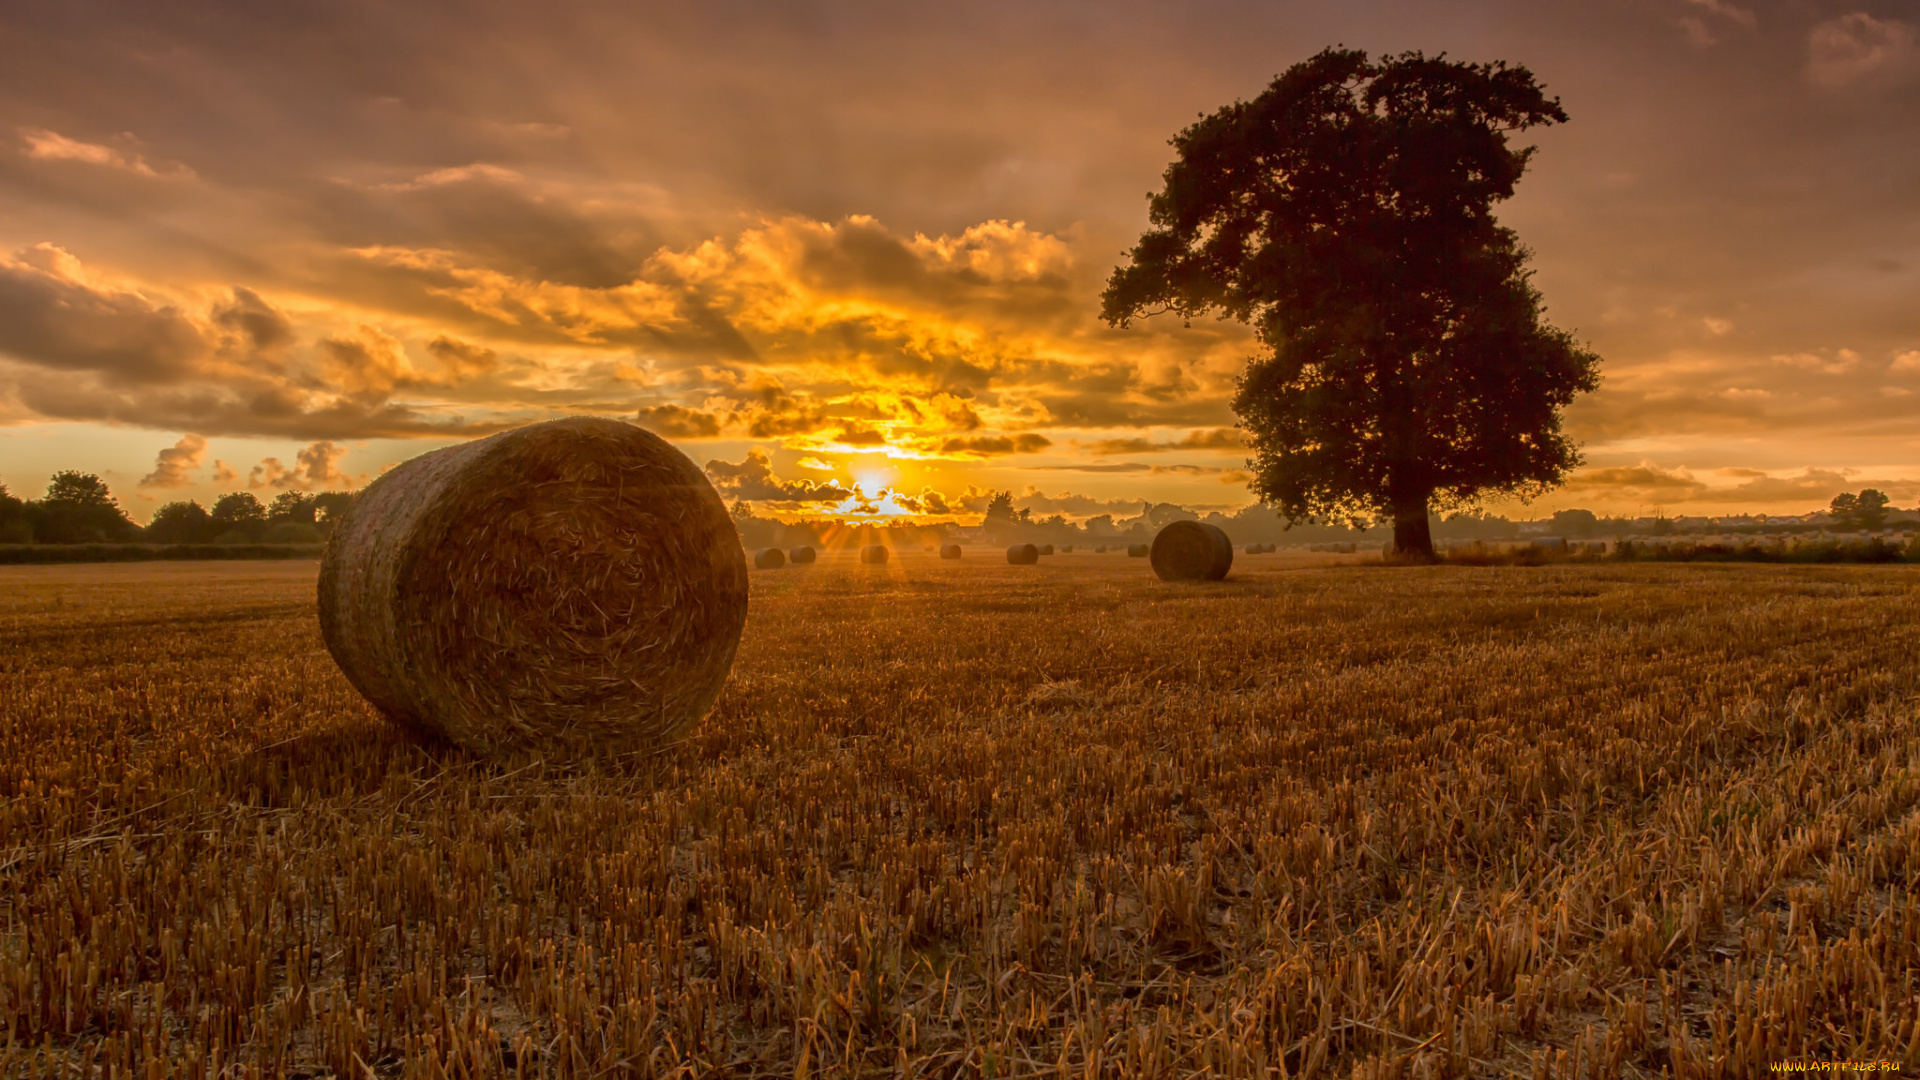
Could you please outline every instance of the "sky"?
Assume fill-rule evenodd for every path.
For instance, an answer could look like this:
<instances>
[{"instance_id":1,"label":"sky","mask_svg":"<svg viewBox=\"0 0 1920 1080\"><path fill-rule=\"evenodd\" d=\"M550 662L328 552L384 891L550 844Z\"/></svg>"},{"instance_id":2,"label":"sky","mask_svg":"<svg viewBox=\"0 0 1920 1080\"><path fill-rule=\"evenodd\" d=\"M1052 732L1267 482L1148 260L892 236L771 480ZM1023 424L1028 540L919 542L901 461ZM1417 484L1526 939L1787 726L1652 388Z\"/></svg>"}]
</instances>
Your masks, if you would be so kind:
<instances>
[{"instance_id":1,"label":"sky","mask_svg":"<svg viewBox=\"0 0 1920 1080\"><path fill-rule=\"evenodd\" d=\"M60 468L100 474L137 521L172 499L356 487L404 458L521 423L579 413L625 417L669 437L733 497L783 517L857 508L971 518L999 488L1039 514L1137 513L1143 499L1225 511L1253 501L1228 399L1255 340L1236 322L1150 319L1116 330L1098 319L1100 289L1142 231L1176 131L1329 45L1527 65L1571 120L1524 136L1539 152L1501 216L1529 248L1549 319L1599 352L1603 384L1565 412L1586 461L1564 488L1528 505L1489 504L1514 517L1578 506L1613 514L1793 513L1817 508L1839 491L1878 486L1903 507L1920 500L1920 0L1571 0L1567 2L1021 2L944 4L715 0L694 3L16 0L0 14L0 481L30 497Z\"/></svg>"}]
</instances>

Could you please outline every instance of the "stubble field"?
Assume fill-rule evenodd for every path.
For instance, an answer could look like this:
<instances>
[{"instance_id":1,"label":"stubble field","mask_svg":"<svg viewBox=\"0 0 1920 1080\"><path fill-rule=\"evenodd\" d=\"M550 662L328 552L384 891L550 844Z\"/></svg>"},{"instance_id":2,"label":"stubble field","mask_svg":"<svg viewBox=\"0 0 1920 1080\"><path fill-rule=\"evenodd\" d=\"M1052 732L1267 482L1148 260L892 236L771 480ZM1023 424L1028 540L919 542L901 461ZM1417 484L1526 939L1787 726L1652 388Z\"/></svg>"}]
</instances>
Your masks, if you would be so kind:
<instances>
[{"instance_id":1,"label":"stubble field","mask_svg":"<svg viewBox=\"0 0 1920 1080\"><path fill-rule=\"evenodd\" d=\"M0 569L0 1073L15 1076L1506 1076L1747 1076L1783 1060L1879 1060L1920 1067L1920 571L1907 567L1609 566L1385 568L1243 555L1225 584L1171 587L1123 556L1066 555L1018 568L976 549L957 566L914 552L878 569L844 559L753 576L753 605L734 674L716 713L683 744L616 768L485 760L404 742L357 698L320 645L310 563Z\"/></svg>"}]
</instances>

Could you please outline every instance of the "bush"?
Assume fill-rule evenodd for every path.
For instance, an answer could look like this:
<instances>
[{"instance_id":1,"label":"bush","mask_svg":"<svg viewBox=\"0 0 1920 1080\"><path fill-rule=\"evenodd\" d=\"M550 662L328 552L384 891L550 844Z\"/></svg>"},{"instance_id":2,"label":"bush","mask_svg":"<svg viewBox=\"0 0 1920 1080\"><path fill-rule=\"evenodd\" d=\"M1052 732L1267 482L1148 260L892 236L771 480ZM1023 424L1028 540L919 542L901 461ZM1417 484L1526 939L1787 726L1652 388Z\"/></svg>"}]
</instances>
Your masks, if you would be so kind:
<instances>
[{"instance_id":1,"label":"bush","mask_svg":"<svg viewBox=\"0 0 1920 1080\"><path fill-rule=\"evenodd\" d=\"M313 544L322 542L323 538L321 532L315 525L296 521L282 521L267 525L260 542L268 544Z\"/></svg>"}]
</instances>

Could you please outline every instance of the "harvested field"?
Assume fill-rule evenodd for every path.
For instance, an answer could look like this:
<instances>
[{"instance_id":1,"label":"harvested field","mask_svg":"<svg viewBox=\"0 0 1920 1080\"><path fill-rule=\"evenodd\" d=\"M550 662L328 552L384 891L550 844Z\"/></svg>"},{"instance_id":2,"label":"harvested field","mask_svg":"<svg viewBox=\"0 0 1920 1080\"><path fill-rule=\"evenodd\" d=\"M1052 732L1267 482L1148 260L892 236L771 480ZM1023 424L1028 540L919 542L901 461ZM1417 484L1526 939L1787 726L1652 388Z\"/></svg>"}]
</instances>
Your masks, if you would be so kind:
<instances>
[{"instance_id":1,"label":"harvested field","mask_svg":"<svg viewBox=\"0 0 1920 1080\"><path fill-rule=\"evenodd\" d=\"M619 769L480 758L405 742L350 690L318 637L312 562L0 568L0 1075L399 1075L1532 1076L1749 1076L1780 1060L1920 1060L1920 568L1637 564L1389 568L1283 553L1238 567L1222 584L1165 585L1140 560L1071 560L1027 568L899 551L885 567L826 559L809 574L759 574L736 668L713 716L683 743Z\"/></svg>"}]
</instances>

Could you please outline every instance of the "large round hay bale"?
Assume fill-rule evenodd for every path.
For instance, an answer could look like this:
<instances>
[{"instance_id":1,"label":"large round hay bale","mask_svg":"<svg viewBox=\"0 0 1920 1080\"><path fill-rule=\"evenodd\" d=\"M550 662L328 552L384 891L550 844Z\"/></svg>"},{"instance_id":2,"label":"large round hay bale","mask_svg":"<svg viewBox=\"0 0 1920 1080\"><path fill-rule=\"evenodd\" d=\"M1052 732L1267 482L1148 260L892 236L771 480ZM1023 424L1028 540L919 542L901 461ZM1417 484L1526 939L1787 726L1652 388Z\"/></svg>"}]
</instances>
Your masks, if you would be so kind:
<instances>
[{"instance_id":1,"label":"large round hay bale","mask_svg":"<svg viewBox=\"0 0 1920 1080\"><path fill-rule=\"evenodd\" d=\"M1146 544L1131 544L1127 546L1127 555L1130 557L1148 557L1150 554L1150 546Z\"/></svg>"},{"instance_id":2,"label":"large round hay bale","mask_svg":"<svg viewBox=\"0 0 1920 1080\"><path fill-rule=\"evenodd\" d=\"M810 546L801 546L793 548L788 551L788 560L794 564L813 564L817 558L817 554L814 548Z\"/></svg>"},{"instance_id":3,"label":"large round hay bale","mask_svg":"<svg viewBox=\"0 0 1920 1080\"><path fill-rule=\"evenodd\" d=\"M867 545L862 548L860 555L860 561L864 564L880 565L888 562L889 552L885 545Z\"/></svg>"},{"instance_id":4,"label":"large round hay bale","mask_svg":"<svg viewBox=\"0 0 1920 1080\"><path fill-rule=\"evenodd\" d=\"M398 726L486 753L516 748L589 756L641 750L672 739L706 715L726 680L744 624L748 591L746 560L726 507L699 468L660 437L616 420L577 418L532 425L412 458L377 479L353 501L332 530L318 576L318 608L324 641L350 682Z\"/></svg>"},{"instance_id":5,"label":"large round hay bale","mask_svg":"<svg viewBox=\"0 0 1920 1080\"><path fill-rule=\"evenodd\" d=\"M956 560L962 558L962 550L960 545L951 543L943 545L940 549L940 557L943 559Z\"/></svg>"},{"instance_id":6,"label":"large round hay bale","mask_svg":"<svg viewBox=\"0 0 1920 1080\"><path fill-rule=\"evenodd\" d=\"M1051 557L1055 552L1054 545L1050 544L1040 545L1039 554Z\"/></svg>"},{"instance_id":7,"label":"large round hay bale","mask_svg":"<svg viewBox=\"0 0 1920 1080\"><path fill-rule=\"evenodd\" d=\"M785 552L778 548L764 548L755 553L754 566L758 569L767 569L782 568L787 564L788 560Z\"/></svg>"},{"instance_id":8,"label":"large round hay bale","mask_svg":"<svg viewBox=\"0 0 1920 1080\"><path fill-rule=\"evenodd\" d=\"M1161 529L1152 542L1150 554L1151 564L1157 576L1166 581L1216 581L1225 577L1233 562L1233 545L1224 532L1214 525L1188 520L1174 522Z\"/></svg>"},{"instance_id":9,"label":"large round hay bale","mask_svg":"<svg viewBox=\"0 0 1920 1080\"><path fill-rule=\"evenodd\" d=\"M1039 548L1035 545L1029 543L1012 545L1007 550L1006 556L1009 564L1018 565L1030 565L1037 564L1041 553Z\"/></svg>"}]
</instances>

